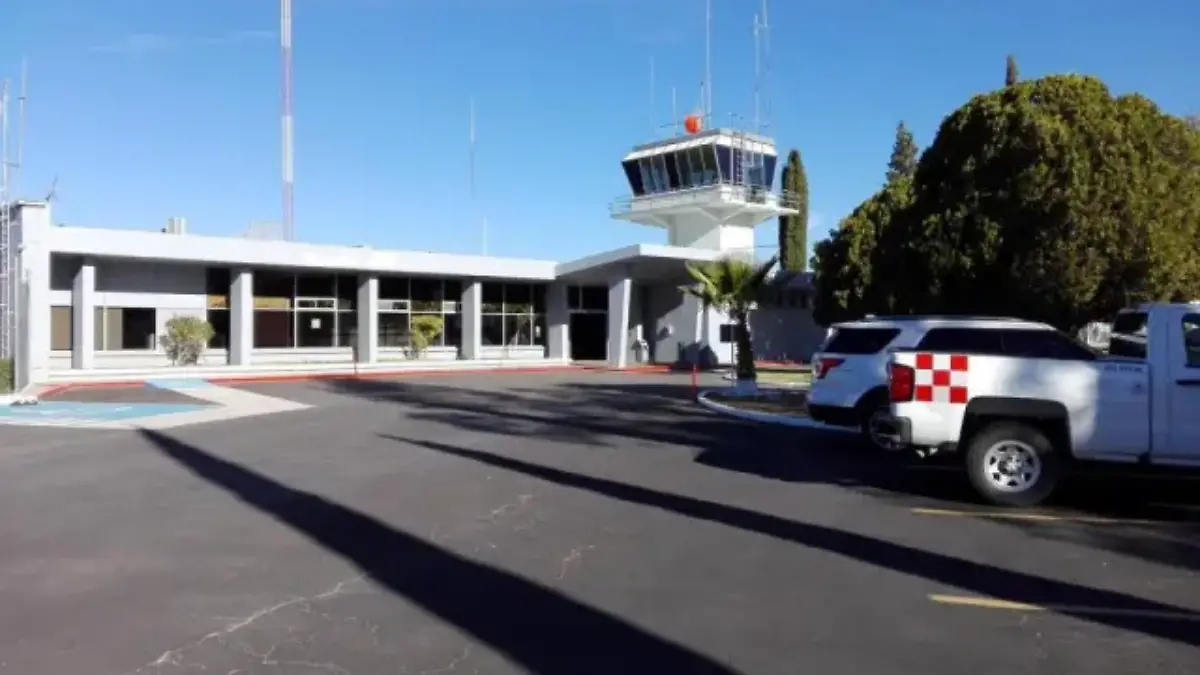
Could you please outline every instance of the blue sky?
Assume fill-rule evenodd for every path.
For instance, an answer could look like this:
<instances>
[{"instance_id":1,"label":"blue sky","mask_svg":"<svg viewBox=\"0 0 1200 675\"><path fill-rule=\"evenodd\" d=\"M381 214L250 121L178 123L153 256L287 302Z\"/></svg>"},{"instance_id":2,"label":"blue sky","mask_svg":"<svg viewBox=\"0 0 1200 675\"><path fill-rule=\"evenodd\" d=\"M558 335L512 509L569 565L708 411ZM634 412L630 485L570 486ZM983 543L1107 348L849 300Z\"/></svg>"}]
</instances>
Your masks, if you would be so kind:
<instances>
[{"instance_id":1,"label":"blue sky","mask_svg":"<svg viewBox=\"0 0 1200 675\"><path fill-rule=\"evenodd\" d=\"M606 204L627 191L618 162L630 146L652 139L671 118L670 88L676 86L681 111L696 104L703 71L704 0L295 0L296 229L301 240L455 252L480 252L480 217L490 220L489 254L564 260L636 242L661 242L664 233L610 220ZM22 56L29 61L29 96L21 186L26 197L41 198L57 176L56 220L81 225L156 229L170 216L184 216L195 233L239 234L253 221L278 221L280 212L278 4L275 0L6 0L0 8L0 75L17 80ZM1016 53L1023 78L1067 71L1100 75L1117 92L1141 91L1173 114L1199 110L1200 4L1192 0L1010 0L1004 3L952 0L773 0L770 102L780 152L799 147L810 175L812 235L819 237L880 184L896 123L905 120L925 145L944 115L971 96L1002 84L1006 53ZM714 112L752 117L753 50L752 21L760 0L714 0ZM477 99L477 204L468 199L469 100ZM765 253L776 238L773 220L756 233ZM656 70L656 106L651 106L650 59Z\"/></svg>"}]
</instances>

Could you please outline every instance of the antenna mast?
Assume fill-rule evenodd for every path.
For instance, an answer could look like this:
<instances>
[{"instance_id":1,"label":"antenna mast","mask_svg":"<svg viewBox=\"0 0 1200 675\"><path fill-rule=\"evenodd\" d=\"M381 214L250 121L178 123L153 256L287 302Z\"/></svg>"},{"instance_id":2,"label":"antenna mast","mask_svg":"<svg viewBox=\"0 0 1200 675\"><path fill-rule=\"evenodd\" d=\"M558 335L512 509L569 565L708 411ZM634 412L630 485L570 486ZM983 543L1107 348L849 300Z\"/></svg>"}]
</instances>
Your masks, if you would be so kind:
<instances>
[{"instance_id":1,"label":"antenna mast","mask_svg":"<svg viewBox=\"0 0 1200 675\"><path fill-rule=\"evenodd\" d=\"M656 119L655 109L656 99L656 77L655 60L653 54L650 57L650 117L652 128L652 132L656 137L658 133L658 125Z\"/></svg>"},{"instance_id":2,"label":"antenna mast","mask_svg":"<svg viewBox=\"0 0 1200 675\"><path fill-rule=\"evenodd\" d=\"M705 50L705 75L704 100L702 103L705 109L705 117L709 119L711 124L712 108L712 91L713 87L711 65L711 44L712 22L712 0L706 0Z\"/></svg>"},{"instance_id":3,"label":"antenna mast","mask_svg":"<svg viewBox=\"0 0 1200 675\"><path fill-rule=\"evenodd\" d=\"M759 15L756 13L754 17L753 29L755 74L754 79L754 128L756 133L761 133L760 116L761 65L760 32L760 22Z\"/></svg>"},{"instance_id":4,"label":"antenna mast","mask_svg":"<svg viewBox=\"0 0 1200 675\"><path fill-rule=\"evenodd\" d=\"M293 135L292 96L292 0L281 0L280 10L281 18L281 26L282 98L282 227L284 238L289 241L294 240L294 208Z\"/></svg>"},{"instance_id":5,"label":"antenna mast","mask_svg":"<svg viewBox=\"0 0 1200 675\"><path fill-rule=\"evenodd\" d=\"M5 79L0 86L0 228L0 253L3 257L0 262L3 266L0 270L0 279L3 283L3 296L0 300L3 304L3 315L0 319L0 356L7 358L12 356L10 340L12 311L11 312L12 284L12 256L10 244L11 226L10 222L9 187L8 114L9 82Z\"/></svg>"},{"instance_id":6,"label":"antenna mast","mask_svg":"<svg viewBox=\"0 0 1200 675\"><path fill-rule=\"evenodd\" d=\"M761 81L761 87L765 92L765 127L771 130L773 122L770 89L770 27L768 17L768 0L762 0L761 13L762 62L763 74Z\"/></svg>"},{"instance_id":7,"label":"antenna mast","mask_svg":"<svg viewBox=\"0 0 1200 675\"><path fill-rule=\"evenodd\" d=\"M470 198L473 209L477 208L476 189L476 142L477 138L476 123L475 98L471 97L470 102L469 135L469 184ZM481 224L481 243L482 255L487 255L488 220L484 214Z\"/></svg>"}]
</instances>

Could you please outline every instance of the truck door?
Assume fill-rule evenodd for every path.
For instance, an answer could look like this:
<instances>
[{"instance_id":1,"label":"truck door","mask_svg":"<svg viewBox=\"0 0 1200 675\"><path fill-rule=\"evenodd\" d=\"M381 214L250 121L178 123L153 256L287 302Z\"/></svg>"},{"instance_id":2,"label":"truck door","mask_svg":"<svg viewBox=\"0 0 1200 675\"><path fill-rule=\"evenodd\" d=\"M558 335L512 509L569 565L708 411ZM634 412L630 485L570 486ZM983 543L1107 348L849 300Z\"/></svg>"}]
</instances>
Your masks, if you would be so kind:
<instances>
[{"instance_id":1,"label":"truck door","mask_svg":"<svg viewBox=\"0 0 1200 675\"><path fill-rule=\"evenodd\" d=\"M1200 463L1200 313L1192 313L1184 316L1169 344L1169 366L1163 369L1169 373L1170 381L1165 391L1169 392L1169 400L1165 403L1169 408L1169 419L1170 457Z\"/></svg>"}]
</instances>

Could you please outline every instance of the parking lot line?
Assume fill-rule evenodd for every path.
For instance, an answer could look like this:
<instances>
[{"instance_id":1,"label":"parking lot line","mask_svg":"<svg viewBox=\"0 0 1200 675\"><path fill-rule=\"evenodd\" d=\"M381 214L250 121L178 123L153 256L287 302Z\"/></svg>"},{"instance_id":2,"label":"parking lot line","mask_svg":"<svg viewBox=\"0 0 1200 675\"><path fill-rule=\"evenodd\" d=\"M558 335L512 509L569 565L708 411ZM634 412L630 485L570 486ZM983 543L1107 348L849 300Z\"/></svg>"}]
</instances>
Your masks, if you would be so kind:
<instances>
[{"instance_id":1,"label":"parking lot line","mask_svg":"<svg viewBox=\"0 0 1200 675\"><path fill-rule=\"evenodd\" d=\"M990 519L1016 520L1034 522L1069 522L1102 525L1198 525L1200 521L1190 520L1161 520L1122 518L1068 514L1051 514L1014 511L984 511L926 508L914 508L909 511L916 515L942 517L956 517Z\"/></svg>"},{"instance_id":2,"label":"parking lot line","mask_svg":"<svg viewBox=\"0 0 1200 675\"><path fill-rule=\"evenodd\" d=\"M1044 605L1025 603L985 597L930 594L928 599L937 604L1021 612L1051 612L1076 615L1105 616L1115 616L1176 621L1200 622L1200 613L1183 610L1175 611L1096 607L1065 605Z\"/></svg>"}]
</instances>

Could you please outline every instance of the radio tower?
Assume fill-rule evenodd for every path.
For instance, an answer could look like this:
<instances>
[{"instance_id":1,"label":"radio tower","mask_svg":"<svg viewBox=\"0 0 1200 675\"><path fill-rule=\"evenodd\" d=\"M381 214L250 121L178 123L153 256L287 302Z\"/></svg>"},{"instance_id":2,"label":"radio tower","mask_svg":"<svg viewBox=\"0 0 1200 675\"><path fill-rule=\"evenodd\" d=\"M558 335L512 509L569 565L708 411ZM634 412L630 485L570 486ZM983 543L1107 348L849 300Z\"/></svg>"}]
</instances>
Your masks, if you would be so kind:
<instances>
[{"instance_id":1,"label":"radio tower","mask_svg":"<svg viewBox=\"0 0 1200 675\"><path fill-rule=\"evenodd\" d=\"M282 228L284 240L293 241L295 237L293 219L293 127L292 102L292 0L281 0L281 33L282 88Z\"/></svg>"}]
</instances>

